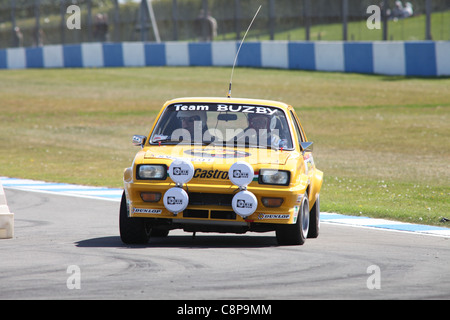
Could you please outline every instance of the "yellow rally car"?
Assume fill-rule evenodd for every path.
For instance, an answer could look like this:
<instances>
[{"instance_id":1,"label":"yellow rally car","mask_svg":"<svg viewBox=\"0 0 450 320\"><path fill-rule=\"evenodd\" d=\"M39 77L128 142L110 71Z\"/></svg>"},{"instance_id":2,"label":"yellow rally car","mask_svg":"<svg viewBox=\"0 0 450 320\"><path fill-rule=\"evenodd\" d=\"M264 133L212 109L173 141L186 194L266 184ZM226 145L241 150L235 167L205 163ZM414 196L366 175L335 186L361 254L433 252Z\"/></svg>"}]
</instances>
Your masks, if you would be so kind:
<instances>
[{"instance_id":1,"label":"yellow rally car","mask_svg":"<svg viewBox=\"0 0 450 320\"><path fill-rule=\"evenodd\" d=\"M228 98L177 98L166 102L159 114L148 136L137 135L133 136L133 143L141 148L130 167L124 170L124 190L120 210L120 235L124 243L147 243L151 237L167 236L171 229L182 229L187 232L216 232L235 233L275 231L279 245L302 245L306 238L315 238L319 235L320 217L319 195L324 174L315 167L312 152L312 143L308 141L293 107L280 102L264 100Z\"/></svg>"}]
</instances>

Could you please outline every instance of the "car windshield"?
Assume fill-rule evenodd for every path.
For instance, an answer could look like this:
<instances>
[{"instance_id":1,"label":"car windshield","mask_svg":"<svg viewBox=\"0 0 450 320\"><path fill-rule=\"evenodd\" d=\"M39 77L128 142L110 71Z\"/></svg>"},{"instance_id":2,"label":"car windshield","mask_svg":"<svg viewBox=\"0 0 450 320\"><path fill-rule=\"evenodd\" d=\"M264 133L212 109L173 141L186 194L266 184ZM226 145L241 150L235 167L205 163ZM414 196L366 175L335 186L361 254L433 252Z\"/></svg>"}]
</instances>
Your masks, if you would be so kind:
<instances>
[{"instance_id":1,"label":"car windshield","mask_svg":"<svg viewBox=\"0 0 450 320\"><path fill-rule=\"evenodd\" d=\"M178 103L168 106L160 118L152 134L150 143L179 144L177 143L237 146L280 149L292 149L293 145L290 131L285 112L281 109L269 106L211 103Z\"/></svg>"}]
</instances>

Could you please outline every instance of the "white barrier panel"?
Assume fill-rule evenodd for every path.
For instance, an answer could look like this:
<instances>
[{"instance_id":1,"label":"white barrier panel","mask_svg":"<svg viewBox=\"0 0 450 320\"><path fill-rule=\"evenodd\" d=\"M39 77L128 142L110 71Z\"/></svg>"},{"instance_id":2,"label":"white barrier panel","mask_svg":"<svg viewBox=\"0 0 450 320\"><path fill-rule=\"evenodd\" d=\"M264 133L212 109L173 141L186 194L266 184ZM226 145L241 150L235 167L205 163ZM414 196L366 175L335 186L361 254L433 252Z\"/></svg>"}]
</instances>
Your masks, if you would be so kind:
<instances>
[{"instance_id":1,"label":"white barrier panel","mask_svg":"<svg viewBox=\"0 0 450 320\"><path fill-rule=\"evenodd\" d=\"M14 236L14 214L10 213L6 200L6 198L2 184L0 182L0 239L6 239L13 238Z\"/></svg>"},{"instance_id":2,"label":"white barrier panel","mask_svg":"<svg viewBox=\"0 0 450 320\"><path fill-rule=\"evenodd\" d=\"M287 69L289 65L288 50L288 41L271 41L269 42L261 42L261 61L262 67Z\"/></svg>"},{"instance_id":3,"label":"white barrier panel","mask_svg":"<svg viewBox=\"0 0 450 320\"><path fill-rule=\"evenodd\" d=\"M222 42L212 42L211 46L212 56L212 64L215 66L232 66L234 61L237 49L237 45L236 42L228 41Z\"/></svg>"},{"instance_id":4,"label":"white barrier panel","mask_svg":"<svg viewBox=\"0 0 450 320\"><path fill-rule=\"evenodd\" d=\"M83 66L86 67L103 67L104 65L103 52L103 47L101 43L83 43L81 46L82 52L82 56Z\"/></svg>"},{"instance_id":5,"label":"white barrier panel","mask_svg":"<svg viewBox=\"0 0 450 320\"><path fill-rule=\"evenodd\" d=\"M164 45L166 45L166 62L168 66L189 66L189 56L188 43L186 42L168 42Z\"/></svg>"},{"instance_id":6,"label":"white barrier panel","mask_svg":"<svg viewBox=\"0 0 450 320\"><path fill-rule=\"evenodd\" d=\"M341 72L345 71L344 60L344 55L343 42L317 42L315 45L315 52L316 70L323 71L334 71Z\"/></svg>"},{"instance_id":7,"label":"white barrier panel","mask_svg":"<svg viewBox=\"0 0 450 320\"><path fill-rule=\"evenodd\" d=\"M439 76L449 76L450 74L450 41L439 41L435 43L436 47L436 54L437 74Z\"/></svg>"},{"instance_id":8,"label":"white barrier panel","mask_svg":"<svg viewBox=\"0 0 450 320\"><path fill-rule=\"evenodd\" d=\"M124 66L129 67L138 67L145 66L145 60L144 43L142 42L125 42L122 44L123 52L123 60Z\"/></svg>"},{"instance_id":9,"label":"white barrier panel","mask_svg":"<svg viewBox=\"0 0 450 320\"><path fill-rule=\"evenodd\" d=\"M62 45L51 45L47 46L43 46L43 64L45 68L60 68L64 67L63 50L63 49Z\"/></svg>"},{"instance_id":10,"label":"white barrier panel","mask_svg":"<svg viewBox=\"0 0 450 320\"><path fill-rule=\"evenodd\" d=\"M26 68L26 56L25 49L23 48L9 48L11 49L7 49L7 63L10 69L22 69Z\"/></svg>"},{"instance_id":11,"label":"white barrier panel","mask_svg":"<svg viewBox=\"0 0 450 320\"><path fill-rule=\"evenodd\" d=\"M398 75L406 75L405 51L403 42L373 42L373 56L374 72L375 74Z\"/></svg>"}]
</instances>

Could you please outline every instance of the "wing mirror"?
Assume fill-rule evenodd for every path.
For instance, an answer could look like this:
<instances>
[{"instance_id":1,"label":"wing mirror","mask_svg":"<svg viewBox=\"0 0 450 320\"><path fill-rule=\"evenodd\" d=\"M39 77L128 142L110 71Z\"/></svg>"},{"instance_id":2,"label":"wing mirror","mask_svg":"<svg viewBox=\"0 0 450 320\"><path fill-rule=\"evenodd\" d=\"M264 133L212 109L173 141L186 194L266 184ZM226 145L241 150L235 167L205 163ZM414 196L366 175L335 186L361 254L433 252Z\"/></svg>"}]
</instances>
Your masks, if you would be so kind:
<instances>
[{"instance_id":1,"label":"wing mirror","mask_svg":"<svg viewBox=\"0 0 450 320\"><path fill-rule=\"evenodd\" d=\"M313 142L301 142L300 145L301 151L304 152L312 152L313 150Z\"/></svg>"},{"instance_id":2,"label":"wing mirror","mask_svg":"<svg viewBox=\"0 0 450 320\"><path fill-rule=\"evenodd\" d=\"M147 137L143 135L134 135L132 139L132 142L134 146L139 146L143 147L146 141L146 139Z\"/></svg>"}]
</instances>

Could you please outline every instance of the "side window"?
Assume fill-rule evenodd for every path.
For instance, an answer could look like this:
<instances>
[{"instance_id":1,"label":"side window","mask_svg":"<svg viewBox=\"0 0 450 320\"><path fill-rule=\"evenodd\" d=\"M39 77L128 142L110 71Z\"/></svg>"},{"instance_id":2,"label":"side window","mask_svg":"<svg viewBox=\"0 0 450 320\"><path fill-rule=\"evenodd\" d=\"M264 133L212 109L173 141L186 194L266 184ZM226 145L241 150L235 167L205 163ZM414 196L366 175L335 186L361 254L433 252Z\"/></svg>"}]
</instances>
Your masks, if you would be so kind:
<instances>
[{"instance_id":1,"label":"side window","mask_svg":"<svg viewBox=\"0 0 450 320\"><path fill-rule=\"evenodd\" d=\"M297 119L295 115L292 111L290 111L292 119L293 119L295 130L296 131L299 142L304 142L305 140L302 134L302 132L298 124Z\"/></svg>"}]
</instances>

